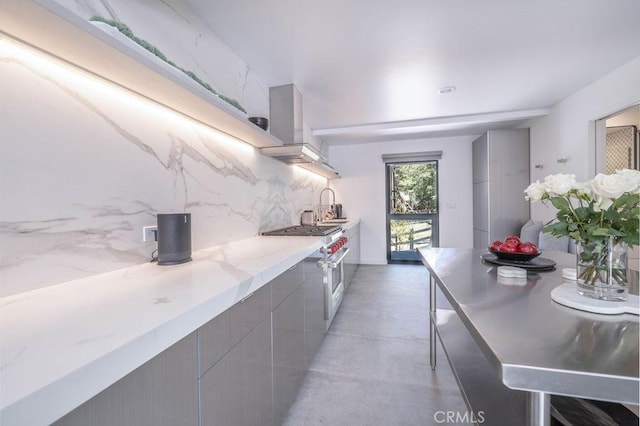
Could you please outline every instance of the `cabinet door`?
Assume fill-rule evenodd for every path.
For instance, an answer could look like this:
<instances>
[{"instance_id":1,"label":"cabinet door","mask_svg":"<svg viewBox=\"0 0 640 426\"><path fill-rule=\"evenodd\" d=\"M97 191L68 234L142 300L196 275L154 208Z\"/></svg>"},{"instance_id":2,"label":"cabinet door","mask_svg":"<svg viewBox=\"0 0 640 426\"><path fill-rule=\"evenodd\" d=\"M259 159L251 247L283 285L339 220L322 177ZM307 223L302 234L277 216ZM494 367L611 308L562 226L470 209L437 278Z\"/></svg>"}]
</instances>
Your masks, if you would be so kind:
<instances>
[{"instance_id":1,"label":"cabinet door","mask_svg":"<svg viewBox=\"0 0 640 426\"><path fill-rule=\"evenodd\" d=\"M268 283L204 325L197 330L200 362L200 368L199 377L205 373L226 353L257 325L270 315L271 296L270 291L270 284Z\"/></svg>"},{"instance_id":2,"label":"cabinet door","mask_svg":"<svg viewBox=\"0 0 640 426\"><path fill-rule=\"evenodd\" d=\"M229 309L216 317L201 327L197 330L200 365L199 377L206 373L215 363L219 361L235 342L230 342Z\"/></svg>"},{"instance_id":3,"label":"cabinet door","mask_svg":"<svg viewBox=\"0 0 640 426\"><path fill-rule=\"evenodd\" d=\"M196 342L195 333L192 333L88 401L54 423L58 426L84 426L88 425L95 426L127 426L198 425L197 365Z\"/></svg>"},{"instance_id":4,"label":"cabinet door","mask_svg":"<svg viewBox=\"0 0 640 426\"><path fill-rule=\"evenodd\" d=\"M249 333L207 372L200 379L201 425L206 426L220 425L225 426L230 425L259 426L272 424L272 369L271 346L271 319L267 317Z\"/></svg>"},{"instance_id":5,"label":"cabinet door","mask_svg":"<svg viewBox=\"0 0 640 426\"><path fill-rule=\"evenodd\" d=\"M345 259L345 290L347 290L355 274L359 264L360 258L359 259L360 239L359 224L348 230L347 235L349 239L350 252Z\"/></svg>"},{"instance_id":6,"label":"cabinet door","mask_svg":"<svg viewBox=\"0 0 640 426\"><path fill-rule=\"evenodd\" d=\"M525 200L523 191L530 183L529 164L529 136L528 129L511 130L492 131L489 133L490 185L488 190L489 198L489 210L488 221L489 241L501 240L510 235L519 235L521 227L529 220L529 202Z\"/></svg>"},{"instance_id":7,"label":"cabinet door","mask_svg":"<svg viewBox=\"0 0 640 426\"><path fill-rule=\"evenodd\" d=\"M302 284L304 279L302 263L298 263L271 281L271 290L272 297L271 309L272 311L289 295Z\"/></svg>"},{"instance_id":8,"label":"cabinet door","mask_svg":"<svg viewBox=\"0 0 640 426\"><path fill-rule=\"evenodd\" d=\"M305 367L309 366L313 358L319 349L327 329L326 322L324 317L325 291L325 286L323 280L323 272L322 268L317 266L317 259L310 258L303 261L304 269L304 313L305 335Z\"/></svg>"},{"instance_id":9,"label":"cabinet door","mask_svg":"<svg viewBox=\"0 0 640 426\"><path fill-rule=\"evenodd\" d=\"M490 218L489 205L489 181L473 183L473 229L489 233L489 222ZM473 246L476 248L482 248L484 247Z\"/></svg>"},{"instance_id":10,"label":"cabinet door","mask_svg":"<svg viewBox=\"0 0 640 426\"><path fill-rule=\"evenodd\" d=\"M355 231L354 236L354 241L352 245L351 245L353 253L353 260L356 267L356 271L358 267L361 259L360 252L360 238L361 240L360 231L360 224L359 224L354 227Z\"/></svg>"},{"instance_id":11,"label":"cabinet door","mask_svg":"<svg viewBox=\"0 0 640 426\"><path fill-rule=\"evenodd\" d=\"M474 248L486 248L487 244L495 240L501 240L510 235L518 235L521 227L529 218L529 204L524 198L523 190L529 185L529 129L517 129L513 130L491 130L473 142L473 209Z\"/></svg>"},{"instance_id":12,"label":"cabinet door","mask_svg":"<svg viewBox=\"0 0 640 426\"><path fill-rule=\"evenodd\" d=\"M488 149L488 136L486 133L472 142L472 169L473 183L477 183L487 181L489 180L489 167L488 160L489 162Z\"/></svg>"},{"instance_id":13,"label":"cabinet door","mask_svg":"<svg viewBox=\"0 0 640 426\"><path fill-rule=\"evenodd\" d=\"M273 340L273 411L275 424L281 424L296 396L305 374L304 331L304 304L303 287L301 285L295 290L272 312Z\"/></svg>"},{"instance_id":14,"label":"cabinet door","mask_svg":"<svg viewBox=\"0 0 640 426\"><path fill-rule=\"evenodd\" d=\"M271 286L268 282L267 284L234 305L228 310L229 318L229 337L231 346L235 345L241 339L269 315L271 311L270 307L271 301Z\"/></svg>"},{"instance_id":15,"label":"cabinet door","mask_svg":"<svg viewBox=\"0 0 640 426\"><path fill-rule=\"evenodd\" d=\"M353 254L354 234L353 228L346 231L345 235L349 241L349 249L350 247L349 253L345 256L343 268L344 268L344 290L346 291L350 284L353 274L353 263L352 258Z\"/></svg>"},{"instance_id":16,"label":"cabinet door","mask_svg":"<svg viewBox=\"0 0 640 426\"><path fill-rule=\"evenodd\" d=\"M473 240L474 248L484 248L486 249L490 244L489 235L488 231L484 231L476 229L474 229L473 232Z\"/></svg>"}]
</instances>

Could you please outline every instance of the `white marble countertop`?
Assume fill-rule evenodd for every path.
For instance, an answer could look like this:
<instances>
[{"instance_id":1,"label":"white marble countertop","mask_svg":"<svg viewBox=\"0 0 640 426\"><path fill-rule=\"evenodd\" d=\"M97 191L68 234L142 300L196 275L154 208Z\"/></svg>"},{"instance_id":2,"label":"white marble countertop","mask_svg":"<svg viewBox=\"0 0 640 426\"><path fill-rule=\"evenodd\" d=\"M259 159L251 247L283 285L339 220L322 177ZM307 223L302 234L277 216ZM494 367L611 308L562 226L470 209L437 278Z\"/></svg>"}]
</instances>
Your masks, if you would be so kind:
<instances>
[{"instance_id":1,"label":"white marble countertop","mask_svg":"<svg viewBox=\"0 0 640 426\"><path fill-rule=\"evenodd\" d=\"M3 425L48 424L84 402L201 326L321 247L322 241L317 237L257 237L193 252L193 261L181 265L165 266L149 263L73 281L0 299L0 382L2 386L0 416ZM342 226L347 229L360 221L353 221Z\"/></svg>"}]
</instances>

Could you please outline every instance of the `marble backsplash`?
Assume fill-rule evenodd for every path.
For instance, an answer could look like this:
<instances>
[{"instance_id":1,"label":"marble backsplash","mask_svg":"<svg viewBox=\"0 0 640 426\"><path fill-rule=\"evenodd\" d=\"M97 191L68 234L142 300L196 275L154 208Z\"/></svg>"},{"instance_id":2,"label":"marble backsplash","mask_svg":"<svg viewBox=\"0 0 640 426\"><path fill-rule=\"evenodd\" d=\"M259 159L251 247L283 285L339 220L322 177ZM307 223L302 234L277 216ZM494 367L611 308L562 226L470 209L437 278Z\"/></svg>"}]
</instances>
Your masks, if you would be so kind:
<instances>
[{"instance_id":1,"label":"marble backsplash","mask_svg":"<svg viewBox=\"0 0 640 426\"><path fill-rule=\"evenodd\" d=\"M156 242L142 242L142 226L154 225L156 213L187 212L192 213L192 241L194 250L255 236L261 231L292 224L299 220L300 211L315 204L326 179L260 155L256 149L166 109L94 79L13 51L0 43L0 185L0 295L5 296L149 261ZM246 88L237 87L240 101L247 99Z\"/></svg>"}]
</instances>

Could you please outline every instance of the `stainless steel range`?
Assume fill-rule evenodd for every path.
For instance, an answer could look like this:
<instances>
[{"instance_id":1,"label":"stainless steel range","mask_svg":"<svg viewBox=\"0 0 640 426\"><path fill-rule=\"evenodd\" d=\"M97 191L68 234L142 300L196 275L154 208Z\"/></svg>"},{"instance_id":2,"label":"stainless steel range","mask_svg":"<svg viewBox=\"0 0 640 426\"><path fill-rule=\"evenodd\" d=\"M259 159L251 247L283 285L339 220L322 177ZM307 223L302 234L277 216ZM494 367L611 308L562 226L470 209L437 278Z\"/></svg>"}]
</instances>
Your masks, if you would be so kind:
<instances>
[{"instance_id":1,"label":"stainless steel range","mask_svg":"<svg viewBox=\"0 0 640 426\"><path fill-rule=\"evenodd\" d=\"M338 226L325 226L303 225L297 225L264 232L261 235L270 236L330 236L336 232L340 232L343 230Z\"/></svg>"},{"instance_id":2,"label":"stainless steel range","mask_svg":"<svg viewBox=\"0 0 640 426\"><path fill-rule=\"evenodd\" d=\"M265 236L315 236L324 237L322 248L309 257L317 261L317 266L323 270L323 285L325 290L324 305L326 328L330 325L342 301L345 288L344 285L344 260L350 249L348 239L342 235L344 232L340 226L326 226L298 225L274 230L261 233Z\"/></svg>"}]
</instances>

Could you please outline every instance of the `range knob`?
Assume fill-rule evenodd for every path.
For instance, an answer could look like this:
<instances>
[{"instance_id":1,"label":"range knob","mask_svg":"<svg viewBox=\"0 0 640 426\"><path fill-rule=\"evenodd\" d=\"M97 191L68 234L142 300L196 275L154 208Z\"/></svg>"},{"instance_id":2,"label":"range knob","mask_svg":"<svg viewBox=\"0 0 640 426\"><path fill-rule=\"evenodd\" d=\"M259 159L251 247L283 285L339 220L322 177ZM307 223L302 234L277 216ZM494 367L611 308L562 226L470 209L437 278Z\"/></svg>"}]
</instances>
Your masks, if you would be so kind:
<instances>
[{"instance_id":1,"label":"range knob","mask_svg":"<svg viewBox=\"0 0 640 426\"><path fill-rule=\"evenodd\" d=\"M347 237L343 237L339 239L339 240L327 247L327 252L331 254L334 254L342 248L348 241Z\"/></svg>"}]
</instances>

